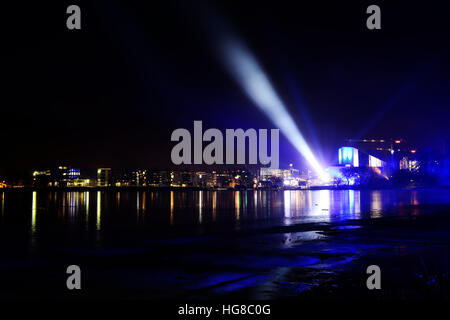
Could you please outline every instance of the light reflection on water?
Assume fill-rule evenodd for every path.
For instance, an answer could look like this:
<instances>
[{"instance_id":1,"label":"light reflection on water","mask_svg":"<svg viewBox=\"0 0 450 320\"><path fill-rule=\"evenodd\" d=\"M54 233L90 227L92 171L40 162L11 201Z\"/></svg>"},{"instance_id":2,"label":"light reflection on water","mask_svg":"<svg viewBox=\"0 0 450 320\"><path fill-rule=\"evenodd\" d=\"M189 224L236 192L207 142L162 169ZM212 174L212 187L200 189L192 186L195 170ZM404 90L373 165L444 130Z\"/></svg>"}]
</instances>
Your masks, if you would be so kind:
<instances>
[{"instance_id":1,"label":"light reflection on water","mask_svg":"<svg viewBox=\"0 0 450 320\"><path fill-rule=\"evenodd\" d=\"M85 206L85 216L86 226L86 230L89 230L89 223L88 225L89 217L89 192L84 192Z\"/></svg>"},{"instance_id":2,"label":"light reflection on water","mask_svg":"<svg viewBox=\"0 0 450 320\"><path fill-rule=\"evenodd\" d=\"M5 192L0 193L1 216L0 225L5 225L26 214L31 222L24 222L31 230L32 235L40 231L40 224L53 223L80 224L84 230L102 230L105 226L121 224L150 224L155 227L165 225L170 226L204 224L227 222L242 223L288 224L307 222L325 222L365 218L378 218L388 214L409 215L417 215L421 213L420 204L450 204L450 190L440 189L419 189L415 190L291 190L279 191L247 190L233 191L188 191L184 190L162 191L77 191L65 192L61 191ZM89 216L92 205L96 207L95 216ZM133 211L138 213L138 219L133 218Z\"/></svg>"},{"instance_id":3,"label":"light reflection on water","mask_svg":"<svg viewBox=\"0 0 450 320\"><path fill-rule=\"evenodd\" d=\"M199 205L198 203L199 211L199 223L202 223L203 213L202 214L203 202L203 191L199 191Z\"/></svg>"},{"instance_id":4,"label":"light reflection on water","mask_svg":"<svg viewBox=\"0 0 450 320\"><path fill-rule=\"evenodd\" d=\"M174 221L174 193L172 190L170 193L170 224L173 225ZM151 199L153 202L153 197Z\"/></svg>"},{"instance_id":5,"label":"light reflection on water","mask_svg":"<svg viewBox=\"0 0 450 320\"><path fill-rule=\"evenodd\" d=\"M98 191L97 194L97 205L96 222L96 229L99 230L101 229L101 212L102 202L101 191Z\"/></svg>"},{"instance_id":6,"label":"light reflection on water","mask_svg":"<svg viewBox=\"0 0 450 320\"><path fill-rule=\"evenodd\" d=\"M3 216L5 207L5 194L3 191L1 194L1 216Z\"/></svg>"},{"instance_id":7,"label":"light reflection on water","mask_svg":"<svg viewBox=\"0 0 450 320\"><path fill-rule=\"evenodd\" d=\"M212 209L212 217L213 221L216 221L216 214L217 198L217 192L213 192Z\"/></svg>"},{"instance_id":8,"label":"light reflection on water","mask_svg":"<svg viewBox=\"0 0 450 320\"><path fill-rule=\"evenodd\" d=\"M235 214L236 220L239 220L240 218L240 193L239 191L235 191L234 193L235 203Z\"/></svg>"},{"instance_id":9,"label":"light reflection on water","mask_svg":"<svg viewBox=\"0 0 450 320\"><path fill-rule=\"evenodd\" d=\"M381 217L382 213L382 197L380 191L373 191L371 194L371 203L370 201L371 206L370 210L372 219L373 218L376 218Z\"/></svg>"},{"instance_id":10,"label":"light reflection on water","mask_svg":"<svg viewBox=\"0 0 450 320\"><path fill-rule=\"evenodd\" d=\"M37 206L37 193L35 190L32 194L32 201L31 224L31 228L33 235L36 231L36 224Z\"/></svg>"}]
</instances>

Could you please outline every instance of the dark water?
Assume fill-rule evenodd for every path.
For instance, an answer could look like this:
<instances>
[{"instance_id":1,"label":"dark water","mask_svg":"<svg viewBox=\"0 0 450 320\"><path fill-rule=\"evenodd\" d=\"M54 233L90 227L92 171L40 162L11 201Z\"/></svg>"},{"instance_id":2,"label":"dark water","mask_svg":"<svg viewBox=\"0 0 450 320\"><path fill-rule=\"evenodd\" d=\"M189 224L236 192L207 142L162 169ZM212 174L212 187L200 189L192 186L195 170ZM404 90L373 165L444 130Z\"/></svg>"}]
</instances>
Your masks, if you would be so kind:
<instances>
[{"instance_id":1,"label":"dark water","mask_svg":"<svg viewBox=\"0 0 450 320\"><path fill-rule=\"evenodd\" d=\"M47 226L62 226L85 231L101 231L112 226L141 227L150 227L160 231L171 227L196 226L212 227L222 224L228 228L238 228L244 225L286 225L305 222L329 222L363 218L375 218L393 214L398 215L408 214L417 215L421 213L418 208L408 211L406 207L429 204L450 204L450 190L442 189L417 189L415 190L391 190L369 191L347 190L279 191L102 191L76 192L48 191L20 192L0 192L0 224L2 228L12 225L19 226L30 231L30 235L38 235L44 231Z\"/></svg>"},{"instance_id":2,"label":"dark water","mask_svg":"<svg viewBox=\"0 0 450 320\"><path fill-rule=\"evenodd\" d=\"M314 226L355 219L372 219L388 216L420 216L428 205L450 205L450 189L417 189L413 190L376 190L252 191L101 191L79 192L48 191L0 191L0 296L7 297L59 297L69 294L65 287L65 268L71 264L81 265L84 274L83 293L91 297L184 297L205 288L214 287L214 294L222 294L257 286L262 289L247 296L253 298L272 298L267 288L288 268L321 263L316 253L322 249L324 255L336 250L338 242L323 244L313 241L327 237L314 231ZM366 249L350 240L338 250L349 253L343 260L350 261L355 251ZM311 226L309 231L295 231L284 229L297 224ZM278 228L276 232L265 232L271 228ZM212 291L205 291L204 296L209 296Z\"/></svg>"}]
</instances>

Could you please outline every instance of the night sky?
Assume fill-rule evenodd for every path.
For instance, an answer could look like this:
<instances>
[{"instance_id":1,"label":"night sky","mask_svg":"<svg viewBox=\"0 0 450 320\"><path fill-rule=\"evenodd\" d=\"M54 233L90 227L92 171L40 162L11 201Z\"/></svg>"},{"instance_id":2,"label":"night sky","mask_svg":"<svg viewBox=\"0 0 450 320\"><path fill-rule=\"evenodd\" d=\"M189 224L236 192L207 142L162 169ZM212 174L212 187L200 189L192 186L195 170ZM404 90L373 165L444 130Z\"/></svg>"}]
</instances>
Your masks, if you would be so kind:
<instances>
[{"instance_id":1,"label":"night sky","mask_svg":"<svg viewBox=\"0 0 450 320\"><path fill-rule=\"evenodd\" d=\"M345 138L403 138L417 146L442 148L449 138L450 100L450 11L442 5L395 1L394 5L388 2L310 1L243 1L150 1L135 3L131 1L60 1L54 5L38 1L13 5L2 4L1 31L1 75L3 79L0 101L1 145L0 174L64 163L76 167L129 167L170 168L171 132L180 126L193 132L193 120L203 120L203 128L275 128L259 110L227 73L213 48L220 37L211 37L211 27L219 20L232 28L251 50L263 67L315 152L326 162L332 162ZM283 136L280 141L280 167L291 163L300 168L304 160ZM82 29L74 32L66 28L66 7L78 3L82 12ZM382 29L371 31L366 28L366 9L371 3L381 6Z\"/></svg>"}]
</instances>

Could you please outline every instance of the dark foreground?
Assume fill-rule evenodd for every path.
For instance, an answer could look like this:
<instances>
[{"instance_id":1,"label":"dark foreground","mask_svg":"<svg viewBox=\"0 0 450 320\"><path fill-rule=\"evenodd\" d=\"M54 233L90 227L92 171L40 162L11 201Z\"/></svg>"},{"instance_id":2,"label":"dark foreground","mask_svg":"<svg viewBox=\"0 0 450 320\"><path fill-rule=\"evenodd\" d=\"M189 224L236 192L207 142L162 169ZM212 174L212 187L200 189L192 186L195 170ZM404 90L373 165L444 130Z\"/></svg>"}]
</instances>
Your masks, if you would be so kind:
<instances>
[{"instance_id":1,"label":"dark foreground","mask_svg":"<svg viewBox=\"0 0 450 320\"><path fill-rule=\"evenodd\" d=\"M102 248L86 249L83 244L67 243L46 252L36 260L31 256L27 261L3 260L1 276L1 298L119 298L136 299L145 298L208 299L238 298L249 299L300 299L304 298L325 299L373 299L420 299L427 298L448 299L450 295L450 233L450 208L432 208L438 212L421 217L384 218L336 223L306 224L272 228L256 233L217 234L186 239L175 237L151 241L143 239L139 246L129 248L113 241ZM81 266L83 273L83 289L79 292L70 292L65 289L65 266L75 263ZM373 264L379 265L382 272L382 289L370 291L366 286L366 267ZM13 256L14 245L10 244L9 253Z\"/></svg>"},{"instance_id":2,"label":"dark foreground","mask_svg":"<svg viewBox=\"0 0 450 320\"><path fill-rule=\"evenodd\" d=\"M19 299L27 298L38 299L175 299L179 300L268 299L450 299L450 204L412 204L394 208L396 212L375 217L362 215L357 219L342 219L284 224L270 224L258 227L251 223L241 222L240 227L224 228L214 225L205 228L199 225L186 228L173 226L168 229L158 226L151 230L145 225L113 224L96 231L94 218L92 232L85 232L69 223L62 224L44 223L45 211L42 207L40 237L28 237L29 230L25 231L22 225L9 223L0 234L1 257L0 262L0 298ZM70 291L66 289L66 267L73 264L80 265L82 272L82 291ZM366 267L377 264L381 269L381 290L368 290L366 286Z\"/></svg>"}]
</instances>

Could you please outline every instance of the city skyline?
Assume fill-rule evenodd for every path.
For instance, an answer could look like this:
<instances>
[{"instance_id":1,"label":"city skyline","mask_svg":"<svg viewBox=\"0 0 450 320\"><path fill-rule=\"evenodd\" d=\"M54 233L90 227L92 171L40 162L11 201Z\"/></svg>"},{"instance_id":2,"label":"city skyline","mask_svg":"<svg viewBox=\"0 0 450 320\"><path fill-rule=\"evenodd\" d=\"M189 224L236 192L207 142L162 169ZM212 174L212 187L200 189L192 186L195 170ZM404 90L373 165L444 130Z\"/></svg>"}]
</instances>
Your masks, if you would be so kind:
<instances>
[{"instance_id":1,"label":"city skyline","mask_svg":"<svg viewBox=\"0 0 450 320\"><path fill-rule=\"evenodd\" d=\"M373 32L365 28L365 6L346 4L304 4L285 1L282 6L275 8L267 1L245 2L237 8L225 2L184 4L174 1L149 5L97 1L93 3L83 3L83 28L78 32L68 32L64 23L65 4L53 6L42 4L29 10L43 14L38 28L32 28L28 12L19 17L14 4L2 22L5 26L15 20L22 22L17 28L17 38L5 37L7 61L12 62L4 66L4 76L8 78L8 89L3 96L3 154L0 164L2 170L15 171L16 167L29 168L54 164L54 159L63 159L79 167L128 167L135 166L166 167L170 162L170 133L177 128L189 127L194 120L202 120L208 128L276 128L235 83L221 65L204 24L214 25L213 16L231 27L248 46L263 67L296 123L321 162L330 163L343 139L398 137L406 137L418 147L442 148L450 138L445 120L448 116L448 44L444 40L446 19L438 19L446 10L433 10L433 17L427 8L386 4L383 17L384 28ZM282 131L280 137L280 151L281 167L293 163L298 167L307 165ZM407 30L399 14L421 21L420 26L409 22ZM264 44L269 40L277 44L269 48ZM434 130L426 130L431 123Z\"/></svg>"},{"instance_id":2,"label":"city skyline","mask_svg":"<svg viewBox=\"0 0 450 320\"><path fill-rule=\"evenodd\" d=\"M168 168L133 167L129 168L111 167L89 168L79 168L65 164L57 166L36 168L24 178L17 180L0 179L2 183L1 187L73 188L112 187L176 187L215 188L276 188L345 187L363 186L368 187L386 187L414 185L448 185L450 181L449 171L450 153L438 153L429 149L419 150L403 139L347 139L343 145L337 150L335 159L324 168L327 175L324 179L310 168L297 168L291 163L285 167L277 168L261 164L221 165L181 165ZM252 148L248 141L244 146L247 151Z\"/></svg>"},{"instance_id":3,"label":"city skyline","mask_svg":"<svg viewBox=\"0 0 450 320\"><path fill-rule=\"evenodd\" d=\"M0 24L2 46L0 116L0 301L72 303L137 300L151 314L162 314L167 318L229 318L233 316L279 318L281 311L303 316L302 306L332 301L345 306L365 301L450 300L450 81L449 4L442 3L413 3L409 1L381 1L216 0L77 0L69 2L4 2Z\"/></svg>"}]
</instances>

